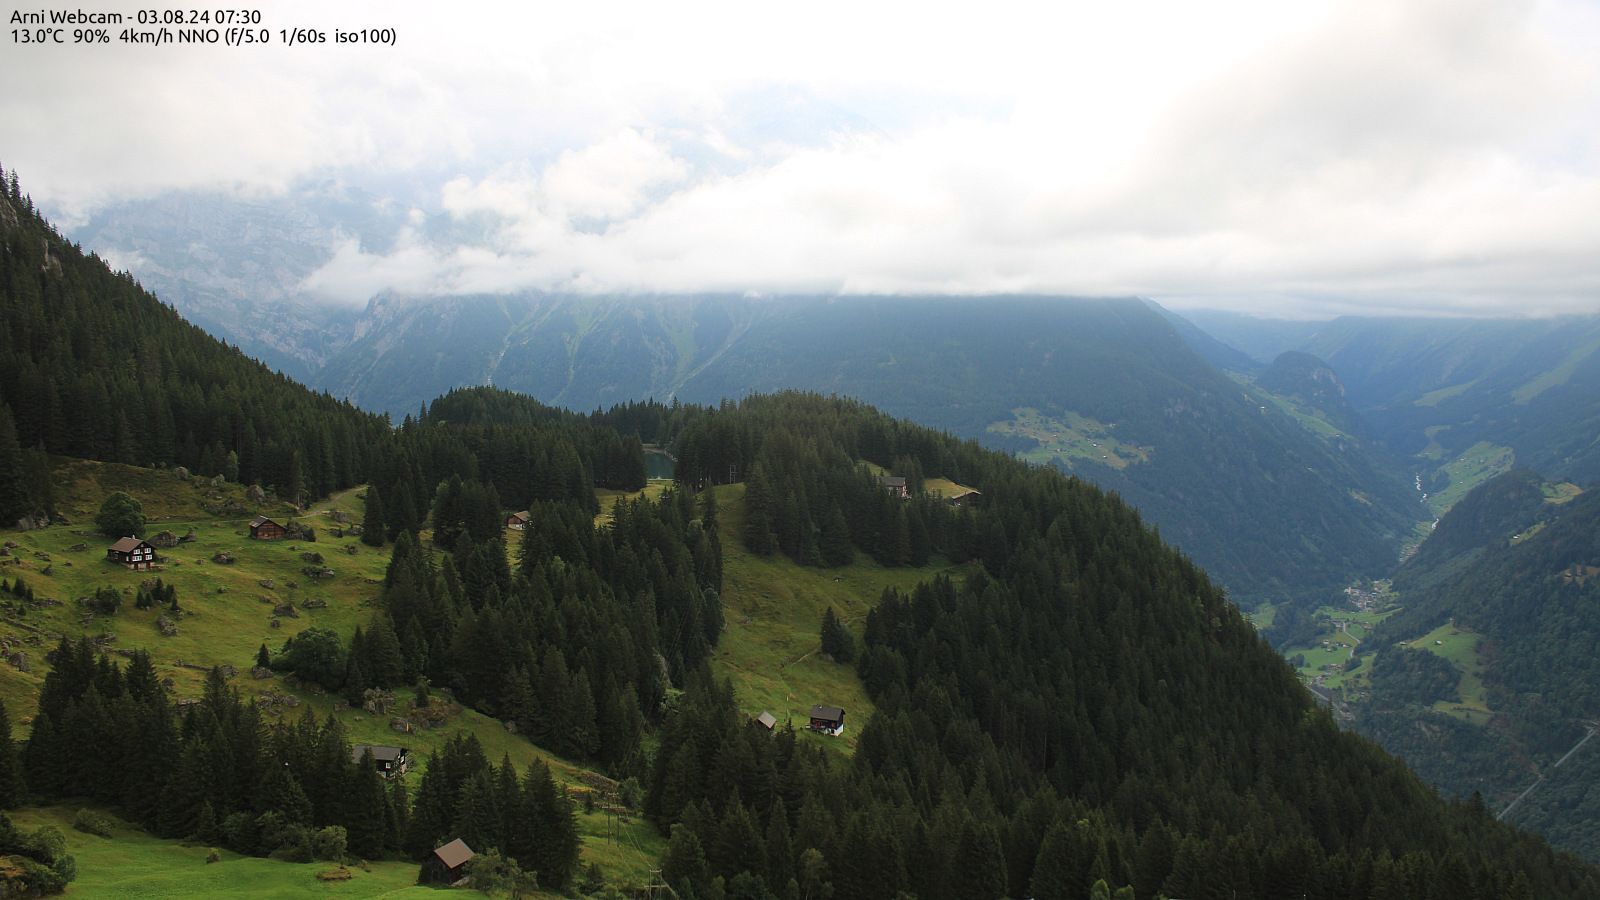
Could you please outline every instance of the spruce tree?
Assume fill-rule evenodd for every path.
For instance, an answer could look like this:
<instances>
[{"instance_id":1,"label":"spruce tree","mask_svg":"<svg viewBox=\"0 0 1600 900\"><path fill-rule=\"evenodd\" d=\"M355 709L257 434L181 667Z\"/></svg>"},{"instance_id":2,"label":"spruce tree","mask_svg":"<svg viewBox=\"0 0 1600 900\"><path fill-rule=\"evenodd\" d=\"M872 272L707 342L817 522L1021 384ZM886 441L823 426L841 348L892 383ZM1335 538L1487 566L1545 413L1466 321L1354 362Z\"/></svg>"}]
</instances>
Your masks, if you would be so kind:
<instances>
[{"instance_id":1,"label":"spruce tree","mask_svg":"<svg viewBox=\"0 0 1600 900\"><path fill-rule=\"evenodd\" d=\"M21 518L31 512L27 487L24 481L25 468L24 461L10 407L0 401L0 526L11 527Z\"/></svg>"},{"instance_id":2,"label":"spruce tree","mask_svg":"<svg viewBox=\"0 0 1600 900\"><path fill-rule=\"evenodd\" d=\"M0 809L11 809L16 807L24 796L21 761L17 747L12 738L12 730L8 712L4 703L0 701Z\"/></svg>"},{"instance_id":3,"label":"spruce tree","mask_svg":"<svg viewBox=\"0 0 1600 900\"><path fill-rule=\"evenodd\" d=\"M822 560L827 566L834 567L849 565L854 560L854 551L847 522L839 506L832 503L823 519L818 545Z\"/></svg>"},{"instance_id":4,"label":"spruce tree","mask_svg":"<svg viewBox=\"0 0 1600 900\"><path fill-rule=\"evenodd\" d=\"M751 552L761 556L770 556L776 549L774 514L776 502L763 469L758 466L752 472L746 485L745 498L745 522L743 537L745 545Z\"/></svg>"},{"instance_id":5,"label":"spruce tree","mask_svg":"<svg viewBox=\"0 0 1600 900\"><path fill-rule=\"evenodd\" d=\"M692 829L681 823L672 826L669 842L661 861L661 875L666 884L678 886L688 884L698 897L710 881L710 872L701 840Z\"/></svg>"},{"instance_id":6,"label":"spruce tree","mask_svg":"<svg viewBox=\"0 0 1600 900\"><path fill-rule=\"evenodd\" d=\"M846 626L839 620L830 605L825 611L821 629L821 650L841 664L853 662L855 657L855 639Z\"/></svg>"},{"instance_id":7,"label":"spruce tree","mask_svg":"<svg viewBox=\"0 0 1600 900\"><path fill-rule=\"evenodd\" d=\"M531 765L524 781L524 802L528 803L536 834L533 866L542 887L547 890L562 890L570 881L578 864L580 845L573 808L565 792L556 785L547 766L537 759Z\"/></svg>"},{"instance_id":8,"label":"spruce tree","mask_svg":"<svg viewBox=\"0 0 1600 900\"><path fill-rule=\"evenodd\" d=\"M385 541L386 519L381 499L376 483L369 485L367 489L363 516L361 542L370 546L377 547L383 545Z\"/></svg>"}]
</instances>

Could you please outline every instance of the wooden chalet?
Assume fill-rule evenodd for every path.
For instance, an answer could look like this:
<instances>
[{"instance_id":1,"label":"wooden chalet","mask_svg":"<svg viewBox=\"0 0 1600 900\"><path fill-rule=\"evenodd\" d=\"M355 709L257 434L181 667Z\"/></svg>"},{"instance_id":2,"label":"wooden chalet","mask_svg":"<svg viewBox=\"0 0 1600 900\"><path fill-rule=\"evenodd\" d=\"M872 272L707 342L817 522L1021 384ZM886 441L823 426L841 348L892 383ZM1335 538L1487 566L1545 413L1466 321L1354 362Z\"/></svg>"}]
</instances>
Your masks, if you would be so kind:
<instances>
[{"instance_id":1,"label":"wooden chalet","mask_svg":"<svg viewBox=\"0 0 1600 900\"><path fill-rule=\"evenodd\" d=\"M423 862L418 882L438 884L456 884L465 877L465 866L476 854L464 841L458 838L435 849Z\"/></svg>"},{"instance_id":2,"label":"wooden chalet","mask_svg":"<svg viewBox=\"0 0 1600 900\"><path fill-rule=\"evenodd\" d=\"M281 540L287 536L287 529L282 525L264 516L257 516L249 525L250 538L257 540Z\"/></svg>"},{"instance_id":3,"label":"wooden chalet","mask_svg":"<svg viewBox=\"0 0 1600 900\"><path fill-rule=\"evenodd\" d=\"M510 513L505 520L505 527L515 530L523 530L529 520L530 516L527 510Z\"/></svg>"},{"instance_id":4,"label":"wooden chalet","mask_svg":"<svg viewBox=\"0 0 1600 900\"><path fill-rule=\"evenodd\" d=\"M352 762L359 764L365 753L370 751L377 771L384 779L403 774L409 769L410 761L407 748L385 745L377 745L357 744L352 749Z\"/></svg>"},{"instance_id":5,"label":"wooden chalet","mask_svg":"<svg viewBox=\"0 0 1600 900\"><path fill-rule=\"evenodd\" d=\"M775 729L776 719L769 711L764 711L756 717L755 721L768 731Z\"/></svg>"},{"instance_id":6,"label":"wooden chalet","mask_svg":"<svg viewBox=\"0 0 1600 900\"><path fill-rule=\"evenodd\" d=\"M154 568L157 561L155 549L149 542L135 537L124 537L113 544L107 551L107 560L122 565L131 570L142 571Z\"/></svg>"},{"instance_id":7,"label":"wooden chalet","mask_svg":"<svg viewBox=\"0 0 1600 900\"><path fill-rule=\"evenodd\" d=\"M818 704L811 707L808 727L812 730L831 735L837 735L843 732L844 728L845 711L839 707Z\"/></svg>"},{"instance_id":8,"label":"wooden chalet","mask_svg":"<svg viewBox=\"0 0 1600 900\"><path fill-rule=\"evenodd\" d=\"M980 501L982 496L980 491L974 490L968 490L947 498L947 503L954 506L966 506L975 505Z\"/></svg>"},{"instance_id":9,"label":"wooden chalet","mask_svg":"<svg viewBox=\"0 0 1600 900\"><path fill-rule=\"evenodd\" d=\"M909 492L906 478L901 476L891 476L883 475L877 477L878 485L900 499L909 499Z\"/></svg>"}]
</instances>

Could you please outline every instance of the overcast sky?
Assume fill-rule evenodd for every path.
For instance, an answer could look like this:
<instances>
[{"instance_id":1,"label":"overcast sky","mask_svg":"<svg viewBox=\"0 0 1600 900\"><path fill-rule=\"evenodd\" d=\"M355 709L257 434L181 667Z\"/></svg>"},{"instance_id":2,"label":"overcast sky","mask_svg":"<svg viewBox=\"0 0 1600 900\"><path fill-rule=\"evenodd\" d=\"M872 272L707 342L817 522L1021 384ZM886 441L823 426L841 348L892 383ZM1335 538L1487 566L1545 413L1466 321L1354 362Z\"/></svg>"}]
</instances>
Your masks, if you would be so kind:
<instances>
[{"instance_id":1,"label":"overcast sky","mask_svg":"<svg viewBox=\"0 0 1600 900\"><path fill-rule=\"evenodd\" d=\"M263 4L265 28L393 26L397 47L5 47L0 56L0 158L49 212L71 227L107 203L182 189L292 198L329 181L380 190L414 210L381 246L340 236L304 287L337 302L360 303L379 290L426 295L524 290L1145 294L1169 304L1299 315L1352 311L1531 313L1600 310L1600 3L1503 0L1172 3L669 3L463 4L315 2ZM86 4L82 8L136 10L138 4Z\"/></svg>"}]
</instances>

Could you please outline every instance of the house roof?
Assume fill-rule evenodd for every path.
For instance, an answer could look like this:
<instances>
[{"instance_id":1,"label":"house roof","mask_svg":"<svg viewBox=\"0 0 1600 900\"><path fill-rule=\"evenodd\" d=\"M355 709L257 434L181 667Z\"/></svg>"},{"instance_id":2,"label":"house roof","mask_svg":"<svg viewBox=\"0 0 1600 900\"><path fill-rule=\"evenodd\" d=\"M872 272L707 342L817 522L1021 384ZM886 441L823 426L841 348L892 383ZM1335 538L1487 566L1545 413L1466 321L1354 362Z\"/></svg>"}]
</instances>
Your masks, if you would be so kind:
<instances>
[{"instance_id":1,"label":"house roof","mask_svg":"<svg viewBox=\"0 0 1600 900\"><path fill-rule=\"evenodd\" d=\"M257 515L250 524L250 527L257 528L265 524L278 524L268 517Z\"/></svg>"},{"instance_id":2,"label":"house roof","mask_svg":"<svg viewBox=\"0 0 1600 900\"><path fill-rule=\"evenodd\" d=\"M884 486L893 487L904 487L906 484L906 478L902 476L880 476L880 481Z\"/></svg>"},{"instance_id":3,"label":"house roof","mask_svg":"<svg viewBox=\"0 0 1600 900\"><path fill-rule=\"evenodd\" d=\"M352 761L359 763L365 751L370 750L376 762L393 762L406 752L406 748L386 745L373 745L359 744L352 747Z\"/></svg>"},{"instance_id":4,"label":"house roof","mask_svg":"<svg viewBox=\"0 0 1600 900\"><path fill-rule=\"evenodd\" d=\"M525 510L510 513L507 518L516 518L526 521L529 517L529 512Z\"/></svg>"},{"instance_id":5,"label":"house roof","mask_svg":"<svg viewBox=\"0 0 1600 900\"><path fill-rule=\"evenodd\" d=\"M771 729L775 727L776 719L770 712L764 711L755 720L766 728Z\"/></svg>"},{"instance_id":6,"label":"house roof","mask_svg":"<svg viewBox=\"0 0 1600 900\"><path fill-rule=\"evenodd\" d=\"M840 707L817 704L811 707L810 714L810 718L830 721L842 721L844 714L844 710Z\"/></svg>"},{"instance_id":7,"label":"house roof","mask_svg":"<svg viewBox=\"0 0 1600 900\"><path fill-rule=\"evenodd\" d=\"M453 870L462 865L475 856L474 852L462 839L458 838L434 850L434 854L446 867Z\"/></svg>"},{"instance_id":8,"label":"house roof","mask_svg":"<svg viewBox=\"0 0 1600 900\"><path fill-rule=\"evenodd\" d=\"M146 543L146 542L136 537L124 537L115 542L110 549L115 552L124 553L130 552L135 549Z\"/></svg>"}]
</instances>

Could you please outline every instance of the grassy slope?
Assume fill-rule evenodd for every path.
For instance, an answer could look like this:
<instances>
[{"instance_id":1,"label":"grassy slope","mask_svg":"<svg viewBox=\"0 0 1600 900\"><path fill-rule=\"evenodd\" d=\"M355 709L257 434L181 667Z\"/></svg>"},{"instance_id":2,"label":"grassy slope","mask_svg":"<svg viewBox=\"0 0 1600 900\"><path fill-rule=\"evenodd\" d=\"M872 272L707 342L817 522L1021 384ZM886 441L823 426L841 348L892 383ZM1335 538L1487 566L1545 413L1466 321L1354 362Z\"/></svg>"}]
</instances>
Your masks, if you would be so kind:
<instances>
[{"instance_id":1,"label":"grassy slope","mask_svg":"<svg viewBox=\"0 0 1600 900\"><path fill-rule=\"evenodd\" d=\"M311 691L289 689L278 677L259 681L247 675L261 642L276 650L288 636L313 625L329 627L346 636L369 620L390 548L369 548L353 538L335 539L329 532L335 510L359 522L363 505L356 488L320 503L300 519L317 528L315 544L249 541L244 521L209 517L199 506L213 488L179 480L170 472L78 461L62 461L57 470L62 509L73 524L26 532L0 532L0 539L15 542L18 563L0 570L9 578L21 573L39 596L63 600L62 605L0 617L0 635L20 641L29 658L31 673L0 664L0 696L10 710L18 739L25 737L47 666L42 657L61 634L114 635L107 647L150 650L160 678L172 677L177 697L196 696L205 674L202 669L176 665L177 661L204 667L230 663L242 673L231 682L247 698L265 691L296 696L301 704L267 716L294 720L309 707L320 717L333 712L335 698ZM336 714L354 742L403 743L422 757L464 729L476 735L494 762L507 755L522 769L536 756L546 760L571 789L580 792L582 768L539 750L492 719L466 709L436 730L421 730L402 737L388 728L388 717L344 709ZM148 528L183 534L192 527L199 540L168 551L166 566L157 573L133 573L103 560L107 538L93 533L92 518L105 491L126 490L141 500L148 514L168 517ZM637 817L619 825L601 812L579 812L578 824L584 843L583 863L599 862L610 881L624 885L645 885L665 842ZM162 638L153 626L159 612L134 610L131 593L151 574L177 585L182 616L176 636ZM129 592L117 615L85 617L73 600L106 584ZM299 618L280 618L281 628L270 627L272 605L258 598L300 603L312 597L328 600L327 609L300 610ZM302 574L300 552L320 551L337 577L314 585ZM214 564L209 558L220 549L235 554L233 565ZM223 496L242 500L243 490L231 485L216 490ZM82 541L89 549L75 553L67 548ZM264 511L278 516L288 508L270 507ZM34 557L35 551L50 554L50 562ZM290 864L252 861L270 867Z\"/></svg>"},{"instance_id":2,"label":"grassy slope","mask_svg":"<svg viewBox=\"0 0 1600 900\"><path fill-rule=\"evenodd\" d=\"M1495 714L1487 705L1486 692L1482 679L1484 667L1477 648L1483 639L1478 633L1447 623L1408 643L1413 647L1438 655L1453 664L1461 673L1458 689L1459 701L1441 700L1432 705L1435 711L1447 714L1472 724L1483 725Z\"/></svg>"},{"instance_id":3,"label":"grassy slope","mask_svg":"<svg viewBox=\"0 0 1600 900\"><path fill-rule=\"evenodd\" d=\"M0 690L23 737L46 669L42 656L60 634L115 635L108 647L151 649L161 677L172 677L178 697L197 694L204 672L174 664L231 664L246 673L261 642L275 648L297 630L317 624L347 635L368 619L389 551L330 536L335 510L358 522L363 508L357 488L314 507L301 517L319 531L316 544L250 542L242 520L212 518L199 507L212 488L179 481L169 472L64 460L63 508L74 524L5 535L23 562L4 571L22 573L40 595L65 603L0 622L0 634L27 641L32 673L0 666ZM959 576L965 569L944 564L922 569L887 569L862 556L853 565L833 570L801 568L782 558L756 558L742 548L743 484L717 488L724 533L726 631L713 661L717 675L733 679L742 705L753 715L763 710L803 723L810 704L821 702L846 707L850 728L838 739L803 732L802 737L847 755L874 709L852 667L827 661L818 652L822 612L831 605L859 635L863 617L887 586L908 589L942 571ZM19 812L19 825L55 824L66 832L81 866L78 893L136 896L293 896L312 891L351 896L383 896L407 890L416 872L409 863L378 864L336 888L314 881L322 865L299 865L224 854L224 863L204 866L205 849L157 839L131 829L112 842L70 830L70 808ZM162 638L153 627L157 612L132 609L131 593L148 574L130 572L102 561L106 539L88 525L105 491L121 489L136 495L164 529L181 534L193 528L199 540L172 550L160 577L177 585L184 614L175 637ZM475 733L492 760L507 755L521 768L538 755L579 792L581 768L539 750L492 719L467 709L439 729L399 736L388 728L388 717L345 709L335 713L355 742L402 742L423 756L463 729ZM584 864L598 862L613 885L645 885L665 843L639 818L622 822L579 810ZM311 708L320 718L334 711L334 697L310 691L289 690L278 677L258 681L243 673L232 682L247 697L266 691L294 695L301 703L276 715L292 720ZM130 596L118 615L84 617L72 599L104 584L128 589ZM269 627L271 607L260 596L280 601L325 598L329 605ZM319 551L338 577L314 586L300 573L302 551ZM220 549L235 554L231 567L208 561ZM39 574L47 562L33 557L35 550L51 554L52 576ZM243 499L237 486L223 486L221 496ZM653 481L645 493L657 496L666 484ZM79 541L90 545L85 552L65 549ZM601 491L602 508L617 499Z\"/></svg>"},{"instance_id":4,"label":"grassy slope","mask_svg":"<svg viewBox=\"0 0 1600 900\"><path fill-rule=\"evenodd\" d=\"M1285 648L1282 654L1286 657L1303 656L1305 663L1298 671L1309 683L1319 675L1326 675L1321 684L1330 689L1361 686L1370 676L1370 659L1354 672L1340 671L1328 673L1321 672L1320 667L1324 665L1345 665L1352 659L1351 649L1358 648L1376 624L1396 612L1398 607L1369 612L1345 606L1338 607L1325 605L1317 610L1316 614L1326 625L1317 637L1317 643L1310 646ZM1344 622L1343 630L1338 626Z\"/></svg>"},{"instance_id":5,"label":"grassy slope","mask_svg":"<svg viewBox=\"0 0 1600 900\"><path fill-rule=\"evenodd\" d=\"M1429 495L1426 503L1435 516L1441 517L1463 497L1477 486L1511 469L1515 462L1514 452L1509 448L1501 447L1485 442L1478 442L1455 459L1440 467L1437 472L1447 476L1450 484L1443 490Z\"/></svg>"},{"instance_id":6,"label":"grassy slope","mask_svg":"<svg viewBox=\"0 0 1600 900\"><path fill-rule=\"evenodd\" d=\"M1018 457L1046 464L1058 457L1069 465L1079 459L1100 463L1119 470L1136 463L1148 462L1152 448L1119 442L1112 433L1115 427L1069 410L1059 419L1043 415L1033 407L1012 409L1012 418L988 424L987 431L997 434L1022 437L1035 441L1037 447L1018 453Z\"/></svg>"},{"instance_id":7,"label":"grassy slope","mask_svg":"<svg viewBox=\"0 0 1600 900\"><path fill-rule=\"evenodd\" d=\"M243 856L223 850L218 863L206 864L208 847L162 840L125 825L116 828L110 839L87 834L71 828L74 807L52 807L17 811L10 815L19 828L30 829L49 824L61 830L77 863L78 875L65 896L151 898L272 897L300 897L308 895L359 897L429 896L433 890L416 886L417 866L408 862L386 862L351 868L351 879L335 883L318 881L317 874L335 868L329 863L296 864Z\"/></svg>"},{"instance_id":8,"label":"grassy slope","mask_svg":"<svg viewBox=\"0 0 1600 900\"><path fill-rule=\"evenodd\" d=\"M732 679L741 707L751 715L770 710L781 722L791 718L798 726L806 723L810 706L821 702L846 709L846 732L837 739L802 732L802 737L848 753L874 710L853 667L828 661L820 655L820 627L824 611L831 605L859 637L865 615L887 586L906 590L942 571L957 576L966 570L943 563L923 569L886 568L859 554L854 564L836 569L800 568L781 556L761 558L746 552L739 537L743 526L743 484L717 487L724 560L724 609L727 628L712 660L716 676Z\"/></svg>"}]
</instances>

